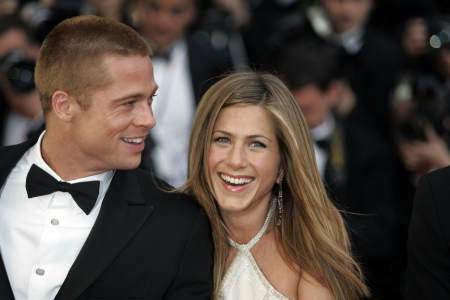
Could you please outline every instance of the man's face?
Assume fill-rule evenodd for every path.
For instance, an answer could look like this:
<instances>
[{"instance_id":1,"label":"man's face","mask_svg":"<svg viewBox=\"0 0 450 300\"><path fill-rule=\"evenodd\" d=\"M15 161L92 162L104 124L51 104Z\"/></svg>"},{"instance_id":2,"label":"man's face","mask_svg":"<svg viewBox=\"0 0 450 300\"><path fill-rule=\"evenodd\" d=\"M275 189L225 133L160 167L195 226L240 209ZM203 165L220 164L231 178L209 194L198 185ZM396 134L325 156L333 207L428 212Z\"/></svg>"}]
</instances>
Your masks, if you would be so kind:
<instances>
[{"instance_id":1,"label":"man's face","mask_svg":"<svg viewBox=\"0 0 450 300\"><path fill-rule=\"evenodd\" d=\"M104 87L95 89L86 96L87 107L74 104L74 116L71 122L70 132L75 149L71 149L84 172L97 173L113 169L134 169L140 164L142 152L144 148L144 140L155 123L151 106L153 96L157 88L153 76L153 69L149 58L140 56L127 56L107 55L103 60L103 65L110 80ZM76 98L75 103L81 103Z\"/></svg>"},{"instance_id":2,"label":"man's face","mask_svg":"<svg viewBox=\"0 0 450 300\"><path fill-rule=\"evenodd\" d=\"M367 19L372 6L372 0L321 0L321 3L330 20L335 31L339 33L356 30L364 25Z\"/></svg>"},{"instance_id":3,"label":"man's face","mask_svg":"<svg viewBox=\"0 0 450 300\"><path fill-rule=\"evenodd\" d=\"M195 0L143 0L141 9L142 11L140 20L141 32L146 38L148 38L152 46L158 49L164 49L168 47L185 33L195 17Z\"/></svg>"},{"instance_id":4,"label":"man's face","mask_svg":"<svg viewBox=\"0 0 450 300\"><path fill-rule=\"evenodd\" d=\"M292 91L293 94L303 113L309 128L314 128L324 122L327 117L331 111L332 108L326 92L321 91L318 87L312 84L309 84L303 87Z\"/></svg>"}]
</instances>

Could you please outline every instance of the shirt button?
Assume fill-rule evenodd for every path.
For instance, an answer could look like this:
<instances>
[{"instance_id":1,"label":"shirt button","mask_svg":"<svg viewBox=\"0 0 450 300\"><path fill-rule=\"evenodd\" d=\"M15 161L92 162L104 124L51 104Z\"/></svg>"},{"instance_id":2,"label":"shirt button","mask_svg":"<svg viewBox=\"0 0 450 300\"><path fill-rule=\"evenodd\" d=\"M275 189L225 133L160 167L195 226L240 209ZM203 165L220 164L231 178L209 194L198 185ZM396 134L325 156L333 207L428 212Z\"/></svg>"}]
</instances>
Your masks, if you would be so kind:
<instances>
[{"instance_id":1,"label":"shirt button","mask_svg":"<svg viewBox=\"0 0 450 300\"><path fill-rule=\"evenodd\" d=\"M45 270L40 268L37 268L35 272L36 272L37 275L42 276L45 274Z\"/></svg>"},{"instance_id":2,"label":"shirt button","mask_svg":"<svg viewBox=\"0 0 450 300\"><path fill-rule=\"evenodd\" d=\"M57 219L51 219L51 224L55 226L59 225L59 220Z\"/></svg>"}]
</instances>

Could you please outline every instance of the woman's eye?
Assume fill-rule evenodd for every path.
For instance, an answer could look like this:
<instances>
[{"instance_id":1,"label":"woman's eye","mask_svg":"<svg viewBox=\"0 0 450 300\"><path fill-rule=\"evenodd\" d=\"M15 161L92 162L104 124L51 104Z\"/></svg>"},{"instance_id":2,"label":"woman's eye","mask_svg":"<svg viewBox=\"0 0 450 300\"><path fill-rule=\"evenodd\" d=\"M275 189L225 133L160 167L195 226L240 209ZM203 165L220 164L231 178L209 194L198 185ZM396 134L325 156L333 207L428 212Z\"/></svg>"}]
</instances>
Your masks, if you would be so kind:
<instances>
[{"instance_id":1,"label":"woman's eye","mask_svg":"<svg viewBox=\"0 0 450 300\"><path fill-rule=\"evenodd\" d=\"M263 143L258 141L255 141L251 142L250 146L253 148L266 148L266 145Z\"/></svg>"},{"instance_id":2,"label":"woman's eye","mask_svg":"<svg viewBox=\"0 0 450 300\"><path fill-rule=\"evenodd\" d=\"M214 138L214 142L220 144L227 144L229 142L229 138L225 137L221 137L223 136Z\"/></svg>"}]
</instances>

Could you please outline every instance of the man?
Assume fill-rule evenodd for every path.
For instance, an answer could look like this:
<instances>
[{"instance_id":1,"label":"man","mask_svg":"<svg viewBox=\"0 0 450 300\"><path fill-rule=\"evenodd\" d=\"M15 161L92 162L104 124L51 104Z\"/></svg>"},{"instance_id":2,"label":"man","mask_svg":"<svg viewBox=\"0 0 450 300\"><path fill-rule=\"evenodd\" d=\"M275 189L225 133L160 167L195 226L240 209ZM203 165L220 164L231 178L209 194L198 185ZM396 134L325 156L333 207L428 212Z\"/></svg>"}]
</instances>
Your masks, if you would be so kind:
<instances>
[{"instance_id":1,"label":"man","mask_svg":"<svg viewBox=\"0 0 450 300\"><path fill-rule=\"evenodd\" d=\"M389 124L389 95L402 68L402 56L399 48L394 41L370 26L369 22L370 14L377 1L369 0L318 0L309 5L306 9L297 11L280 22L278 26L279 30L270 38L273 42L272 48L275 53L284 48L287 39L301 42L304 38L312 35L337 45L340 49L341 55L340 59L343 66L344 75L348 81L356 97L356 108L366 114L365 118L373 119L373 125L386 139L385 143L389 142L390 131Z\"/></svg>"},{"instance_id":2,"label":"man","mask_svg":"<svg viewBox=\"0 0 450 300\"><path fill-rule=\"evenodd\" d=\"M196 5L196 0L139 0L136 9L139 31L150 44L155 51L153 59L155 71L155 80L159 87L154 109L155 117L158 121L158 125L151 133L151 145L144 155L144 166L154 171L158 176L174 186L180 186L185 182L187 174L187 160L188 142L192 120L198 103L202 95L218 76L231 69L231 60L225 45L219 46L213 44L208 35L195 33L190 31L192 24L195 20L197 12Z\"/></svg>"},{"instance_id":3,"label":"man","mask_svg":"<svg viewBox=\"0 0 450 300\"><path fill-rule=\"evenodd\" d=\"M341 98L344 90L344 84L340 77L338 65L338 50L327 42L314 38L306 38L299 42L286 45L282 53L280 63L280 72L302 110L314 141L315 155L319 171L331 198L336 205L345 212L345 216L352 242L352 249L361 265L374 299L401 299L400 280L405 267L406 230L404 214L406 210L402 202L396 199L396 182L393 166L393 159L382 137L358 111L351 111L346 115L339 115L336 110L344 105Z\"/></svg>"},{"instance_id":4,"label":"man","mask_svg":"<svg viewBox=\"0 0 450 300\"><path fill-rule=\"evenodd\" d=\"M450 168L447 167L425 175L420 181L417 189L410 226L408 246L408 263L406 281L406 299L410 300L421 299L450 299L450 250L449 246L450 238L450 219L448 215L450 208L449 195L450 197L450 186L448 182L450 179Z\"/></svg>"},{"instance_id":5,"label":"man","mask_svg":"<svg viewBox=\"0 0 450 300\"><path fill-rule=\"evenodd\" d=\"M162 192L153 184L151 176L138 168L148 131L155 125L151 105L157 87L154 81L148 46L137 33L125 25L101 17L85 16L66 20L57 26L44 41L37 63L35 77L45 116L46 130L38 140L0 149L1 162L0 169L0 247L2 262L0 266L0 299L119 299L210 299L212 246L207 218L197 205L182 195Z\"/></svg>"}]
</instances>

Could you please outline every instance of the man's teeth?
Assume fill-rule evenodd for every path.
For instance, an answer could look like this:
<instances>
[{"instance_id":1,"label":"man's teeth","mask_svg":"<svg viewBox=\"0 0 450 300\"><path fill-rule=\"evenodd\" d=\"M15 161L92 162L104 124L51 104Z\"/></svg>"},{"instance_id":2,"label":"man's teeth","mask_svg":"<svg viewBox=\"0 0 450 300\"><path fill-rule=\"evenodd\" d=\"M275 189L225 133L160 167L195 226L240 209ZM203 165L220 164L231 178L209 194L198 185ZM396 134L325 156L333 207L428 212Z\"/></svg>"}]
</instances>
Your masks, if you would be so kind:
<instances>
[{"instance_id":1,"label":"man's teeth","mask_svg":"<svg viewBox=\"0 0 450 300\"><path fill-rule=\"evenodd\" d=\"M227 183L234 185L242 185L250 183L253 180L249 178L236 178L222 174L220 174L220 177Z\"/></svg>"},{"instance_id":2,"label":"man's teeth","mask_svg":"<svg viewBox=\"0 0 450 300\"><path fill-rule=\"evenodd\" d=\"M137 144L139 144L143 142L144 140L144 138L123 138L124 141L128 143Z\"/></svg>"}]
</instances>

